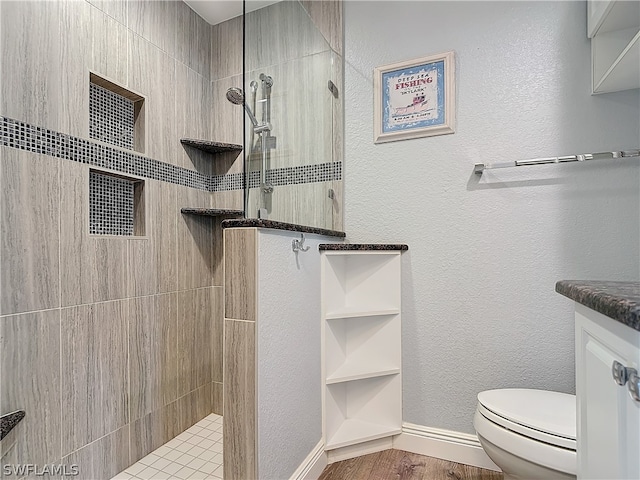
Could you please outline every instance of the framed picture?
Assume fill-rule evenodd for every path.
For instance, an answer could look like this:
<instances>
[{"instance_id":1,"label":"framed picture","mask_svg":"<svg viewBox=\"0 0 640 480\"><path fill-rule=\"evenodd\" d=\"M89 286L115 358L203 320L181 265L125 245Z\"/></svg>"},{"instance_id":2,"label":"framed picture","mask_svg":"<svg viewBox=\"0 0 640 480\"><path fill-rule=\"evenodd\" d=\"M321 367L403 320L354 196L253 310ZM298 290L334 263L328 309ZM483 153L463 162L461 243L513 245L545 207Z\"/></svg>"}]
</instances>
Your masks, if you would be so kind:
<instances>
[{"instance_id":1,"label":"framed picture","mask_svg":"<svg viewBox=\"0 0 640 480\"><path fill-rule=\"evenodd\" d=\"M455 123L455 64L454 51L374 68L374 143L381 143L430 136L454 133Z\"/></svg>"}]
</instances>

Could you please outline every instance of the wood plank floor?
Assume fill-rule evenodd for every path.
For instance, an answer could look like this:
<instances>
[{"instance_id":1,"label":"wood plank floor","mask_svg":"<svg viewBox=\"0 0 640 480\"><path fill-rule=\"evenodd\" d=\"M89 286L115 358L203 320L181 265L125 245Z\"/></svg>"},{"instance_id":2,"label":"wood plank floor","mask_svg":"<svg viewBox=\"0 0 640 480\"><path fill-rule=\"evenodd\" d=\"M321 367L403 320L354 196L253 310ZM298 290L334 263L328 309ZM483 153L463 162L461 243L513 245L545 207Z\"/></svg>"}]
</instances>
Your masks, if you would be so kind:
<instances>
[{"instance_id":1,"label":"wood plank floor","mask_svg":"<svg viewBox=\"0 0 640 480\"><path fill-rule=\"evenodd\" d=\"M328 465L318 480L503 480L503 474L496 472L403 451L393 449L362 456Z\"/></svg>"}]
</instances>

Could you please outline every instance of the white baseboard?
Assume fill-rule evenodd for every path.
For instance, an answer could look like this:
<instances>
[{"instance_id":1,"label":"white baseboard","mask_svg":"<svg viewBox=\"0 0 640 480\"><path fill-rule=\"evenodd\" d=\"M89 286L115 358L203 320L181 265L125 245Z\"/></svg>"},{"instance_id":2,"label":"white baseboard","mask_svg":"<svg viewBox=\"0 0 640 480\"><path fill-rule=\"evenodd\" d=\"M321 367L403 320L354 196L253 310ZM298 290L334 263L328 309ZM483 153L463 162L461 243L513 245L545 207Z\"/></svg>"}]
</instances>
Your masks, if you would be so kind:
<instances>
[{"instance_id":1,"label":"white baseboard","mask_svg":"<svg viewBox=\"0 0 640 480\"><path fill-rule=\"evenodd\" d=\"M393 448L432 457L501 472L499 467L488 457L482 448L476 435L422 426L405 422L402 429L402 433L393 438Z\"/></svg>"},{"instance_id":2,"label":"white baseboard","mask_svg":"<svg viewBox=\"0 0 640 480\"><path fill-rule=\"evenodd\" d=\"M336 462L345 460L393 448L393 440L391 436L352 445L330 450L327 452L329 464Z\"/></svg>"},{"instance_id":3,"label":"white baseboard","mask_svg":"<svg viewBox=\"0 0 640 480\"><path fill-rule=\"evenodd\" d=\"M290 480L317 480L320 476L324 469L328 464L327 455L324 450L324 442L321 440L313 449L298 468L295 471Z\"/></svg>"}]
</instances>

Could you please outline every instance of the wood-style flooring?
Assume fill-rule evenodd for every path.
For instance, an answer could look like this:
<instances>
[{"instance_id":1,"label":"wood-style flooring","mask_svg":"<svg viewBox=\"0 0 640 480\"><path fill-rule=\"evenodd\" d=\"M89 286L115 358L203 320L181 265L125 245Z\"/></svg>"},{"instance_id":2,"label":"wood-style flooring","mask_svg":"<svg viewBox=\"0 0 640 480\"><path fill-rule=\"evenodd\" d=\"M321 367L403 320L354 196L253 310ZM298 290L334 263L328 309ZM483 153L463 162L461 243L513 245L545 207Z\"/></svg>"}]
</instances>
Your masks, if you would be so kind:
<instances>
[{"instance_id":1,"label":"wood-style flooring","mask_svg":"<svg viewBox=\"0 0 640 480\"><path fill-rule=\"evenodd\" d=\"M328 465L318 480L503 480L503 474L497 472L398 450L392 449L362 456Z\"/></svg>"}]
</instances>

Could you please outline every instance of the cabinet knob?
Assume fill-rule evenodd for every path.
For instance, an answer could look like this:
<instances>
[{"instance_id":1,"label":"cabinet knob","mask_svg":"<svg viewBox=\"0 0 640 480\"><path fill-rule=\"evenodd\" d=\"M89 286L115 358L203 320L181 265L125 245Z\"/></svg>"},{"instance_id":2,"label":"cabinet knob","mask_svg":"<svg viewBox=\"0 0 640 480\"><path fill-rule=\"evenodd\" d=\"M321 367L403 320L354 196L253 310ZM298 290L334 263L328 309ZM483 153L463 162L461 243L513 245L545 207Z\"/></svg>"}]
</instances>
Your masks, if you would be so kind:
<instances>
[{"instance_id":1,"label":"cabinet knob","mask_svg":"<svg viewBox=\"0 0 640 480\"><path fill-rule=\"evenodd\" d=\"M627 368L618 361L614 361L612 365L612 373L614 380L619 386L623 386L627 383L628 375Z\"/></svg>"},{"instance_id":2,"label":"cabinet knob","mask_svg":"<svg viewBox=\"0 0 640 480\"><path fill-rule=\"evenodd\" d=\"M627 372L629 377L628 380L628 384L629 394L634 401L640 402L640 377L636 369L627 368Z\"/></svg>"}]
</instances>

